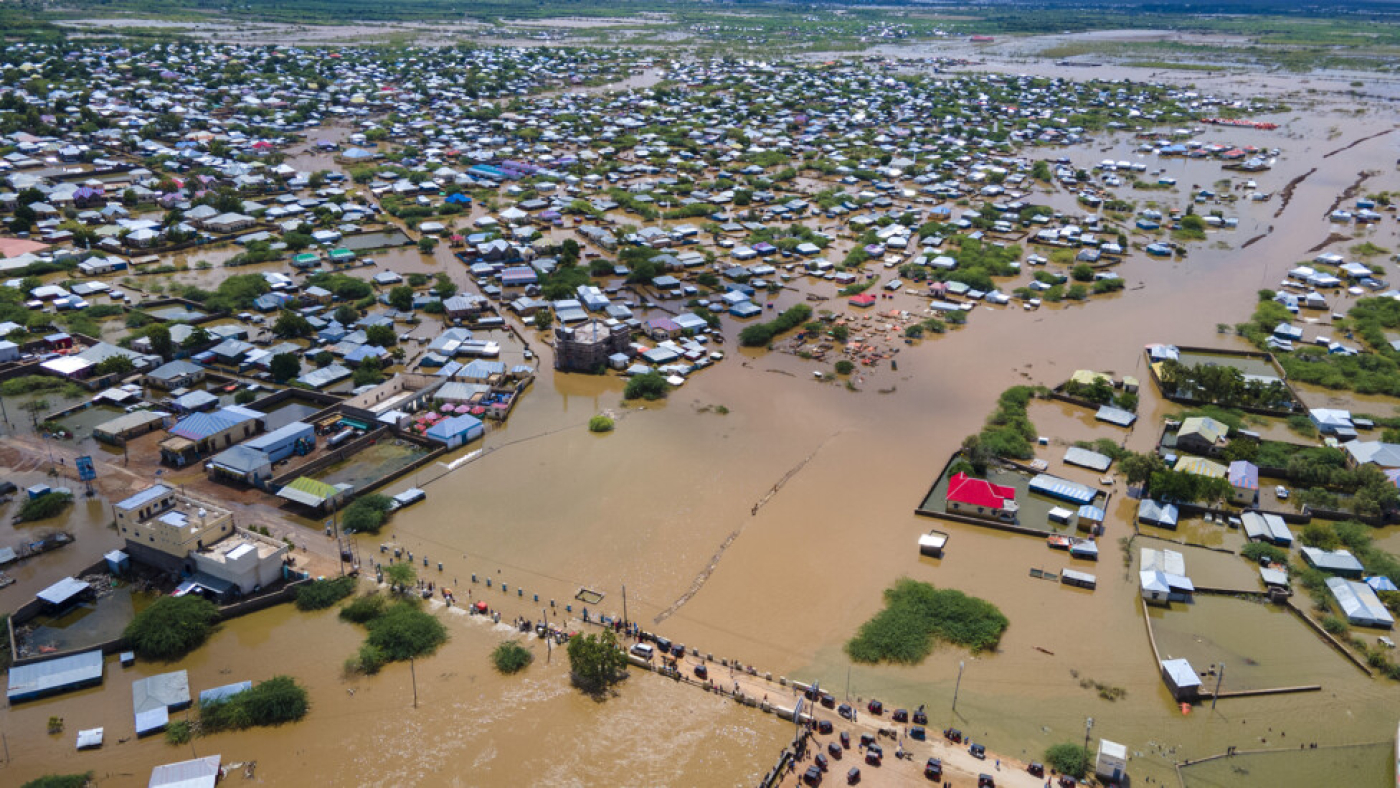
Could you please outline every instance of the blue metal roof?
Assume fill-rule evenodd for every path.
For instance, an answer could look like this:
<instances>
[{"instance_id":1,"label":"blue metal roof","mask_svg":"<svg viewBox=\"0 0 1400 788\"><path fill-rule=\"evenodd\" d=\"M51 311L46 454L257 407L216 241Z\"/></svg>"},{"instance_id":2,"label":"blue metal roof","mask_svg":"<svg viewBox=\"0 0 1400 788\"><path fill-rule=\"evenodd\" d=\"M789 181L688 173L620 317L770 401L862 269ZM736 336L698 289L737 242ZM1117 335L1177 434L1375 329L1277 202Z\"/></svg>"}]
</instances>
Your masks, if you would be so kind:
<instances>
[{"instance_id":1,"label":"blue metal roof","mask_svg":"<svg viewBox=\"0 0 1400 788\"><path fill-rule=\"evenodd\" d=\"M197 441L216 435L254 418L253 412L244 409L223 408L210 413L197 413L180 420L170 429L171 434Z\"/></svg>"},{"instance_id":2,"label":"blue metal roof","mask_svg":"<svg viewBox=\"0 0 1400 788\"><path fill-rule=\"evenodd\" d=\"M243 681L213 688L200 692L198 701L202 705L208 703L221 701L252 688L252 681Z\"/></svg>"},{"instance_id":3,"label":"blue metal roof","mask_svg":"<svg viewBox=\"0 0 1400 788\"><path fill-rule=\"evenodd\" d=\"M1076 503L1085 504L1093 502L1096 496L1096 492L1086 486L1046 474L1040 474L1033 478L1029 484L1029 489L1033 492Z\"/></svg>"}]
</instances>

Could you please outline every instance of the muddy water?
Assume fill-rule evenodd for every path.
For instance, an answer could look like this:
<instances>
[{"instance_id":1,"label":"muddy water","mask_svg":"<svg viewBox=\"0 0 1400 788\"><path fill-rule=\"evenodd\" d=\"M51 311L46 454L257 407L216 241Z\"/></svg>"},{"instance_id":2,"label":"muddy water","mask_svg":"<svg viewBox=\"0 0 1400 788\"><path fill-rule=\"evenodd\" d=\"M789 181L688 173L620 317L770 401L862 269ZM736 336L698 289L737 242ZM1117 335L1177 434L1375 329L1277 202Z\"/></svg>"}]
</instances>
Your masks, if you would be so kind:
<instances>
[{"instance_id":1,"label":"muddy water","mask_svg":"<svg viewBox=\"0 0 1400 788\"><path fill-rule=\"evenodd\" d=\"M470 573L498 581L487 598L528 613L535 595L565 604L582 585L608 594L594 610L621 613L624 583L630 616L677 640L781 674L820 680L835 692L907 706L928 703L933 725L955 723L1003 754L1037 756L1044 745L1082 738L1086 716L1095 718L1094 734L1129 743L1135 775L1165 780L1172 760L1275 739L1329 743L1382 740L1393 733L1395 686L1366 678L1301 627L1259 621L1288 676L1323 685L1323 692L1229 701L1183 718L1157 677L1131 576L1114 547L1129 529L1124 496L1111 515L1095 592L1068 589L1028 576L1029 567L1064 568L1041 541L952 524L948 555L939 562L918 557L914 539L935 524L911 513L953 447L978 428L997 392L1016 382L1056 385L1078 368L1110 369L1142 379L1141 425L1125 437L1132 449L1151 447L1161 415L1176 410L1158 400L1144 369L1141 347L1152 342L1243 347L1214 326L1247 318L1257 289L1273 281L1330 231L1318 218L1359 170L1391 154L1383 137L1339 154L1301 185L1271 234L1243 253L1206 244L1181 261L1129 260L1120 269L1135 289L1087 304L1033 312L978 308L967 327L900 353L898 370L865 370L859 393L811 379L818 364L782 354L744 354L694 377L662 404L621 412L616 433L593 436L583 426L594 413L619 407L620 381L543 372L506 427L492 432L478 458L427 484L428 500L398 514L382 538L362 537L361 553L375 555L377 542L392 539L446 569L429 575L470 589ZM772 760L786 727L642 675L601 707L572 693L549 670L503 681L485 670L485 654L498 638L465 622L442 654L417 666L421 708L413 715L407 670L344 685L337 668L360 634L327 614L307 617L283 608L234 622L186 664L196 688L286 670L310 685L317 708L308 722L271 733L229 735L195 742L199 752L260 761L259 778L275 784L298 770L316 769L332 784L424 784L483 782L722 784L751 782ZM969 591L996 603L1012 622L997 654L975 656L945 647L917 667L851 666L839 646L880 604L880 590L902 574ZM9 711L6 724L25 754L14 770L28 776L70 754L71 740L41 735L48 714L129 732L128 677L112 667L108 687ZM136 785L151 765L187 755L154 741L112 746L83 760ZM1235 609L1206 604L1180 612L1186 633L1226 631L1238 620ZM1045 420L1064 439L1092 438L1104 431L1066 413ZM1128 690L1125 699L1107 702L1079 684L1085 678ZM1294 156L1269 175L1281 184L1317 163ZM1380 130L1382 122L1360 119L1327 149ZM1202 574L1232 576L1228 557L1202 561ZM956 715L950 709L959 662L966 662ZM1086 150L1069 152L1082 167L1106 156ZM1323 136L1333 118L1302 129ZM727 349L741 326L726 319ZM779 307L801 297L784 292Z\"/></svg>"}]
</instances>

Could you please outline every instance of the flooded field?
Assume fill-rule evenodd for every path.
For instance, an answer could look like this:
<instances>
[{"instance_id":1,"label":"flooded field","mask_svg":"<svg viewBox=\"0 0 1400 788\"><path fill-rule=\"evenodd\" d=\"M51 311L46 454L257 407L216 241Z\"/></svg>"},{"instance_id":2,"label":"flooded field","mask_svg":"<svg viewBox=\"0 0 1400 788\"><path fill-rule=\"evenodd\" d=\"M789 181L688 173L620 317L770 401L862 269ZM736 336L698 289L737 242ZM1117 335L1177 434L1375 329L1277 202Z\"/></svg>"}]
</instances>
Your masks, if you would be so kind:
<instances>
[{"instance_id":1,"label":"flooded field","mask_svg":"<svg viewBox=\"0 0 1400 788\"><path fill-rule=\"evenodd\" d=\"M135 614L153 599L150 595L135 594L129 584L122 581L113 581L111 590L99 592L97 600L81 603L55 616L42 615L29 622L30 632L19 637L22 655L29 656L54 651L65 651L93 646L119 636Z\"/></svg>"},{"instance_id":2,"label":"flooded field","mask_svg":"<svg viewBox=\"0 0 1400 788\"><path fill-rule=\"evenodd\" d=\"M1394 777L1393 748L1388 741L1376 744L1321 750L1282 748L1274 752L1246 753L1183 767L1181 772L1186 788L1263 788L1282 785L1355 785L1378 786L1387 784Z\"/></svg>"}]
</instances>

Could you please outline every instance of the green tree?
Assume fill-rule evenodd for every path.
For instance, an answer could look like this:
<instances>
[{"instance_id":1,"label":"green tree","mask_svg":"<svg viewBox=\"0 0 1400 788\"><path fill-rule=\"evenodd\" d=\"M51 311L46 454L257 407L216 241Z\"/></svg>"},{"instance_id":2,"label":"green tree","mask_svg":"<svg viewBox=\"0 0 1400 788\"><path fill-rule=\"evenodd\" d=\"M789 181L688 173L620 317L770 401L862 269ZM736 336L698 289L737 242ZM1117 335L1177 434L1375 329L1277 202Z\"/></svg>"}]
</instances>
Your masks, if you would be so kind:
<instances>
[{"instance_id":1,"label":"green tree","mask_svg":"<svg viewBox=\"0 0 1400 788\"><path fill-rule=\"evenodd\" d=\"M358 497L343 511L342 528L349 533L378 533L384 523L393 500L385 495L376 493Z\"/></svg>"},{"instance_id":2,"label":"green tree","mask_svg":"<svg viewBox=\"0 0 1400 788\"><path fill-rule=\"evenodd\" d=\"M177 660L204 643L218 618L218 608L212 603L192 594L178 597L168 596L161 597L137 614L125 629L124 636L135 652L143 658L164 661Z\"/></svg>"},{"instance_id":3,"label":"green tree","mask_svg":"<svg viewBox=\"0 0 1400 788\"><path fill-rule=\"evenodd\" d=\"M534 315L532 321L534 326L537 330L548 331L553 324L553 316L551 311L547 309L540 309Z\"/></svg>"},{"instance_id":4,"label":"green tree","mask_svg":"<svg viewBox=\"0 0 1400 788\"><path fill-rule=\"evenodd\" d=\"M300 338L308 336L315 330L306 318L289 310L284 310L275 322L272 328L274 335L280 338Z\"/></svg>"},{"instance_id":5,"label":"green tree","mask_svg":"<svg viewBox=\"0 0 1400 788\"><path fill-rule=\"evenodd\" d=\"M458 291L458 287L445 272L439 272L436 276L433 288L440 299L445 300L454 296Z\"/></svg>"},{"instance_id":6,"label":"green tree","mask_svg":"<svg viewBox=\"0 0 1400 788\"><path fill-rule=\"evenodd\" d=\"M398 286L391 289L389 293L389 303L393 308L402 312L407 312L413 309L414 292L412 288L408 286Z\"/></svg>"},{"instance_id":7,"label":"green tree","mask_svg":"<svg viewBox=\"0 0 1400 788\"><path fill-rule=\"evenodd\" d=\"M417 574L413 566L406 562L397 562L384 567L384 579L390 584L391 589L403 591L415 585L417 580Z\"/></svg>"},{"instance_id":8,"label":"green tree","mask_svg":"<svg viewBox=\"0 0 1400 788\"><path fill-rule=\"evenodd\" d=\"M169 328L163 324L158 323L150 325L141 334L149 341L152 352L163 357L169 357L174 349L174 345Z\"/></svg>"},{"instance_id":9,"label":"green tree","mask_svg":"<svg viewBox=\"0 0 1400 788\"><path fill-rule=\"evenodd\" d=\"M202 326L194 326L187 338L181 342L182 349L192 349L200 347L207 344L213 340L210 335Z\"/></svg>"},{"instance_id":10,"label":"green tree","mask_svg":"<svg viewBox=\"0 0 1400 788\"><path fill-rule=\"evenodd\" d=\"M421 254L431 254L437 246L438 241L435 237L429 236L422 236L416 244Z\"/></svg>"},{"instance_id":11,"label":"green tree","mask_svg":"<svg viewBox=\"0 0 1400 788\"><path fill-rule=\"evenodd\" d=\"M574 637L569 642L567 651L570 663L572 679L576 685L588 692L601 693L622 678L626 665L626 659L613 632L608 628L601 632Z\"/></svg>"},{"instance_id":12,"label":"green tree","mask_svg":"<svg viewBox=\"0 0 1400 788\"><path fill-rule=\"evenodd\" d=\"M392 326L385 324L371 325L365 329L366 341L370 345L382 347L389 347L397 344L397 336Z\"/></svg>"},{"instance_id":13,"label":"green tree","mask_svg":"<svg viewBox=\"0 0 1400 788\"><path fill-rule=\"evenodd\" d=\"M333 314L333 319L343 326L350 326L357 322L360 318L360 313L354 306L347 304L342 304L336 308Z\"/></svg>"},{"instance_id":14,"label":"green tree","mask_svg":"<svg viewBox=\"0 0 1400 788\"><path fill-rule=\"evenodd\" d=\"M430 655L448 639L447 629L438 619L420 609L415 603L404 601L391 606L381 615L369 621L366 626L370 632L366 642L385 656L390 661L406 660Z\"/></svg>"},{"instance_id":15,"label":"green tree","mask_svg":"<svg viewBox=\"0 0 1400 788\"><path fill-rule=\"evenodd\" d=\"M127 355L112 355L95 365L93 369L94 374L100 377L111 374L122 375L128 374L134 370L134 362Z\"/></svg>"},{"instance_id":16,"label":"green tree","mask_svg":"<svg viewBox=\"0 0 1400 788\"><path fill-rule=\"evenodd\" d=\"M624 399L644 399L650 401L665 398L670 387L665 378L658 372L653 371L634 376L629 379L624 390Z\"/></svg>"},{"instance_id":17,"label":"green tree","mask_svg":"<svg viewBox=\"0 0 1400 788\"><path fill-rule=\"evenodd\" d=\"M1091 266L1086 263L1079 263L1072 268L1071 272L1071 276L1075 281L1082 282L1089 282L1093 280L1094 276L1094 272Z\"/></svg>"},{"instance_id":18,"label":"green tree","mask_svg":"<svg viewBox=\"0 0 1400 788\"><path fill-rule=\"evenodd\" d=\"M1078 744L1064 743L1051 746L1045 750L1044 761L1058 772L1069 775L1077 779L1082 779L1087 773L1089 766L1089 760L1086 749Z\"/></svg>"},{"instance_id":19,"label":"green tree","mask_svg":"<svg viewBox=\"0 0 1400 788\"><path fill-rule=\"evenodd\" d=\"M355 370L352 377L353 384L357 386L374 385L384 381L384 377L379 360L371 357L363 360Z\"/></svg>"},{"instance_id":20,"label":"green tree","mask_svg":"<svg viewBox=\"0 0 1400 788\"><path fill-rule=\"evenodd\" d=\"M299 357L293 353L281 353L273 356L270 362L270 373L275 381L282 383L297 377L301 370L301 363Z\"/></svg>"}]
</instances>

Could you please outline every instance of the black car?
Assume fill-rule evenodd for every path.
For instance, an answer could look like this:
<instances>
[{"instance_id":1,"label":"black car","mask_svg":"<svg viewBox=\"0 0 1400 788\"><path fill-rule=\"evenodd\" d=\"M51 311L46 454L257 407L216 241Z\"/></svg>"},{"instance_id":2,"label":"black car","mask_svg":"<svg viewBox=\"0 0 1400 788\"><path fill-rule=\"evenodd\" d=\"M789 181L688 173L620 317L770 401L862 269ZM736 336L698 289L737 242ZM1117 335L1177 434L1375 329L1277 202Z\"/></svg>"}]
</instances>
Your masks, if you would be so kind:
<instances>
[{"instance_id":1,"label":"black car","mask_svg":"<svg viewBox=\"0 0 1400 788\"><path fill-rule=\"evenodd\" d=\"M833 726L831 721L823 719L818 721L817 725L819 733L825 735L831 734L833 731Z\"/></svg>"},{"instance_id":2,"label":"black car","mask_svg":"<svg viewBox=\"0 0 1400 788\"><path fill-rule=\"evenodd\" d=\"M835 708L835 698L829 693L823 693L820 700L820 703L823 707L828 709Z\"/></svg>"},{"instance_id":3,"label":"black car","mask_svg":"<svg viewBox=\"0 0 1400 788\"><path fill-rule=\"evenodd\" d=\"M927 725L928 721L926 713L921 709L913 712L912 719L913 723L919 725Z\"/></svg>"},{"instance_id":4,"label":"black car","mask_svg":"<svg viewBox=\"0 0 1400 788\"><path fill-rule=\"evenodd\" d=\"M853 719L853 710L851 706L847 704L842 704L837 708L839 716L845 719Z\"/></svg>"},{"instance_id":5,"label":"black car","mask_svg":"<svg viewBox=\"0 0 1400 788\"><path fill-rule=\"evenodd\" d=\"M844 750L841 745L835 742L830 742L827 747L827 751L832 757L839 760L843 757Z\"/></svg>"},{"instance_id":6,"label":"black car","mask_svg":"<svg viewBox=\"0 0 1400 788\"><path fill-rule=\"evenodd\" d=\"M984 745L978 744L972 744L969 748L969 753L974 757L980 759L985 760L986 756Z\"/></svg>"},{"instance_id":7,"label":"black car","mask_svg":"<svg viewBox=\"0 0 1400 788\"><path fill-rule=\"evenodd\" d=\"M850 737L848 732L843 731L839 735L840 746L845 749L850 749Z\"/></svg>"},{"instance_id":8,"label":"black car","mask_svg":"<svg viewBox=\"0 0 1400 788\"><path fill-rule=\"evenodd\" d=\"M666 638L657 636L653 639L657 647L663 654L667 654L671 652L671 641Z\"/></svg>"},{"instance_id":9,"label":"black car","mask_svg":"<svg viewBox=\"0 0 1400 788\"><path fill-rule=\"evenodd\" d=\"M943 775L943 769L940 758L929 758L926 764L924 773L925 777L931 780L940 780Z\"/></svg>"},{"instance_id":10,"label":"black car","mask_svg":"<svg viewBox=\"0 0 1400 788\"><path fill-rule=\"evenodd\" d=\"M908 721L909 715L907 709L896 709L892 714L892 720L897 723L903 723Z\"/></svg>"},{"instance_id":11,"label":"black car","mask_svg":"<svg viewBox=\"0 0 1400 788\"><path fill-rule=\"evenodd\" d=\"M883 706L881 702L877 700L871 700L868 704L867 708L869 713L877 716L883 714Z\"/></svg>"},{"instance_id":12,"label":"black car","mask_svg":"<svg viewBox=\"0 0 1400 788\"><path fill-rule=\"evenodd\" d=\"M926 740L926 730L921 726L916 725L909 728L908 734L911 739L922 741Z\"/></svg>"},{"instance_id":13,"label":"black car","mask_svg":"<svg viewBox=\"0 0 1400 788\"><path fill-rule=\"evenodd\" d=\"M979 774L977 784L978 788L995 788L995 780L990 774Z\"/></svg>"},{"instance_id":14,"label":"black car","mask_svg":"<svg viewBox=\"0 0 1400 788\"><path fill-rule=\"evenodd\" d=\"M865 757L866 763L877 766L881 763L883 756L882 748L878 745L872 744L867 747Z\"/></svg>"},{"instance_id":15,"label":"black car","mask_svg":"<svg viewBox=\"0 0 1400 788\"><path fill-rule=\"evenodd\" d=\"M703 680L708 678L708 670L706 665L702 664L699 664L694 667L694 673L696 677Z\"/></svg>"},{"instance_id":16,"label":"black car","mask_svg":"<svg viewBox=\"0 0 1400 788\"><path fill-rule=\"evenodd\" d=\"M816 765L808 767L804 774L803 781L806 785L813 786L820 786L823 776L822 772Z\"/></svg>"},{"instance_id":17,"label":"black car","mask_svg":"<svg viewBox=\"0 0 1400 788\"><path fill-rule=\"evenodd\" d=\"M1044 766L1037 762L1032 762L1027 767L1027 772L1033 776L1040 777L1044 777Z\"/></svg>"},{"instance_id":18,"label":"black car","mask_svg":"<svg viewBox=\"0 0 1400 788\"><path fill-rule=\"evenodd\" d=\"M861 778L861 773L859 767L852 767L847 774L847 781L848 785L853 785L859 783Z\"/></svg>"},{"instance_id":19,"label":"black car","mask_svg":"<svg viewBox=\"0 0 1400 788\"><path fill-rule=\"evenodd\" d=\"M814 759L815 765L820 768L824 772L829 770L829 762L826 756L821 753L817 753Z\"/></svg>"}]
</instances>

